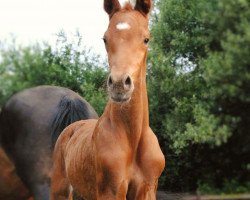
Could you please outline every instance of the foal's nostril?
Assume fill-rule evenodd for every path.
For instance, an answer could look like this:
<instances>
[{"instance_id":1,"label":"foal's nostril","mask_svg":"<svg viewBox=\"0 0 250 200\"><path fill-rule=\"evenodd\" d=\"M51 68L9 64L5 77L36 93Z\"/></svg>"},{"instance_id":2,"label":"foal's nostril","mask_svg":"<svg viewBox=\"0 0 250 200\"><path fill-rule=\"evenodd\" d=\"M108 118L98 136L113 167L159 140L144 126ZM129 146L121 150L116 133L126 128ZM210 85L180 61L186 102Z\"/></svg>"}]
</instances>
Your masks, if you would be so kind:
<instances>
[{"instance_id":1,"label":"foal's nostril","mask_svg":"<svg viewBox=\"0 0 250 200\"><path fill-rule=\"evenodd\" d=\"M111 76L111 74L108 78L108 86L110 87L113 83Z\"/></svg>"},{"instance_id":2,"label":"foal's nostril","mask_svg":"<svg viewBox=\"0 0 250 200\"><path fill-rule=\"evenodd\" d=\"M126 85L130 86L131 84L131 78L128 76L125 81L125 85Z\"/></svg>"},{"instance_id":3,"label":"foal's nostril","mask_svg":"<svg viewBox=\"0 0 250 200\"><path fill-rule=\"evenodd\" d=\"M132 81L130 77L131 76L127 76L124 80L126 81L124 81L124 85L127 89L131 89L130 88L132 84Z\"/></svg>"}]
</instances>

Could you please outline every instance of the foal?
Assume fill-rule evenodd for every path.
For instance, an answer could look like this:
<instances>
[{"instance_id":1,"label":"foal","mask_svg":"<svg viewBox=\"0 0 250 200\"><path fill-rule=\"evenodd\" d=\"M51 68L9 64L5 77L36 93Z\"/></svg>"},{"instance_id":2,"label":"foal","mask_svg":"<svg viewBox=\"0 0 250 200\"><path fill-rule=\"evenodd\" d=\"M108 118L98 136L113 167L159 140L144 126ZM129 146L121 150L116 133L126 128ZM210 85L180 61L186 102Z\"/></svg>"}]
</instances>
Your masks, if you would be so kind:
<instances>
[{"instance_id":1,"label":"foal","mask_svg":"<svg viewBox=\"0 0 250 200\"><path fill-rule=\"evenodd\" d=\"M98 120L88 120L76 122L65 129L58 139L54 153L54 163L52 175L51 200L67 199L72 190L84 199L89 200L155 200L158 180L165 166L165 160L160 148L156 137L149 126L148 102L146 86L146 70L147 44L149 40L148 21L148 15L151 8L151 0L137 0L134 8L129 3L122 7L117 0L104 0L104 9L109 15L110 21L108 29L104 36L104 40L108 56L110 71L107 84L110 99L106 106L104 113Z\"/></svg>"}]
</instances>

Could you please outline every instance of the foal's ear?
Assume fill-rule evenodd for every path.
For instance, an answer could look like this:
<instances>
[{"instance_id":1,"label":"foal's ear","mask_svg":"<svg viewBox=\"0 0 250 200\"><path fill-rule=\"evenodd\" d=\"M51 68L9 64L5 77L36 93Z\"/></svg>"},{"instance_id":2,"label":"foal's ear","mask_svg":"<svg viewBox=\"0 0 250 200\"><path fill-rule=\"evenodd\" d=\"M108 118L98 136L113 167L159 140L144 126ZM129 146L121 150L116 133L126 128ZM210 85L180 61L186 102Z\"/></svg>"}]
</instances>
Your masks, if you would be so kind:
<instances>
[{"instance_id":1,"label":"foal's ear","mask_svg":"<svg viewBox=\"0 0 250 200\"><path fill-rule=\"evenodd\" d=\"M150 11L152 7L152 0L136 0L135 10L137 10L142 13L142 14L146 16Z\"/></svg>"},{"instance_id":2,"label":"foal's ear","mask_svg":"<svg viewBox=\"0 0 250 200\"><path fill-rule=\"evenodd\" d=\"M119 1L117 0L104 0L104 10L109 14L110 18L111 18L113 14L119 10L120 10L121 7Z\"/></svg>"}]
</instances>

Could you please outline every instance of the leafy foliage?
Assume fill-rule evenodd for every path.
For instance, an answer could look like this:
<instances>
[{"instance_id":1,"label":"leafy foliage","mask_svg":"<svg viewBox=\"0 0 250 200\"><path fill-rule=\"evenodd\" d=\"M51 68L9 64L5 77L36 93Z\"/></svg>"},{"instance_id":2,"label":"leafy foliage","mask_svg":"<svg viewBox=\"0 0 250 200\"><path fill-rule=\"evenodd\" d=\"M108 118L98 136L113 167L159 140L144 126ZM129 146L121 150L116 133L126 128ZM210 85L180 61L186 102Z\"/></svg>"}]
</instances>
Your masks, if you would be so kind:
<instances>
[{"instance_id":1,"label":"leafy foliage","mask_svg":"<svg viewBox=\"0 0 250 200\"><path fill-rule=\"evenodd\" d=\"M58 37L56 48L53 49L49 44L44 43L43 45L39 44L33 45L34 46L23 47L15 45L15 43L6 47L2 47L1 51L2 61L0 65L0 86L1 84L0 93L0 101L1 105L14 93L22 89L38 85L56 85L69 88L78 93L89 101L99 114L101 113L106 102L105 85L106 76L105 63L100 62L100 58L92 53L92 52L81 46L81 37L78 33L72 41L68 41L65 33L61 32Z\"/></svg>"},{"instance_id":2,"label":"leafy foliage","mask_svg":"<svg viewBox=\"0 0 250 200\"><path fill-rule=\"evenodd\" d=\"M250 79L250 62L249 58L250 46L249 36L250 22L250 2L246 0L237 1L227 0L198 1L194 0L187 1L163 0L158 2L159 14L154 17L152 28L153 41L151 47L149 61L150 65L148 79L149 87L151 122L154 130L158 133L162 147L167 158L167 167L162 179L162 186L170 190L185 191L196 190L199 182L204 184L208 183L217 188L223 188L227 180L234 180L243 185L250 177L250 172L247 168L250 162L250 138L249 131L250 119L249 115L250 111L249 91Z\"/></svg>"}]
</instances>

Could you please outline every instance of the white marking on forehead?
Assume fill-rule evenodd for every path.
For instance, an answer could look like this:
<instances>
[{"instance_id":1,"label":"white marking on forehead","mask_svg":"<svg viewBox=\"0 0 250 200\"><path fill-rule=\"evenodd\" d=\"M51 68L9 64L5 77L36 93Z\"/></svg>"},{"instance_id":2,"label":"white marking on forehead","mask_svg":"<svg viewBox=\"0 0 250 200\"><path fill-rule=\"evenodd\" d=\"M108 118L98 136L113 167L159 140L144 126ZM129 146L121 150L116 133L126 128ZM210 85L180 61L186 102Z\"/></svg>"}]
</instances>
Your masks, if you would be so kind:
<instances>
[{"instance_id":1,"label":"white marking on forehead","mask_svg":"<svg viewBox=\"0 0 250 200\"><path fill-rule=\"evenodd\" d=\"M118 30L124 30L129 29L132 27L126 22L121 22L117 24L116 27Z\"/></svg>"},{"instance_id":2,"label":"white marking on forehead","mask_svg":"<svg viewBox=\"0 0 250 200\"><path fill-rule=\"evenodd\" d=\"M134 7L135 7L136 1L137 0L119 0L119 2L122 8L123 7L124 7L127 2L128 4L128 2Z\"/></svg>"}]
</instances>

